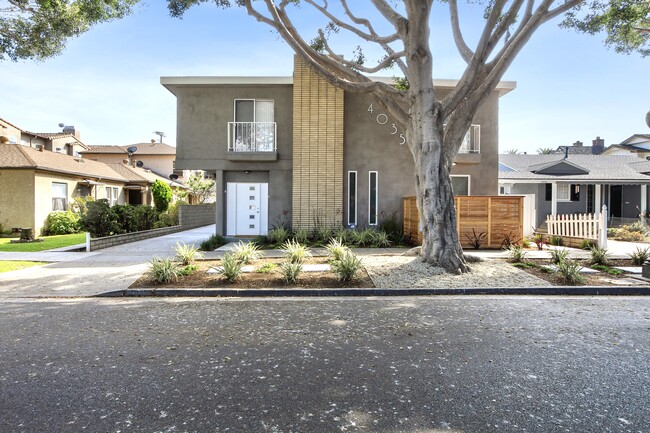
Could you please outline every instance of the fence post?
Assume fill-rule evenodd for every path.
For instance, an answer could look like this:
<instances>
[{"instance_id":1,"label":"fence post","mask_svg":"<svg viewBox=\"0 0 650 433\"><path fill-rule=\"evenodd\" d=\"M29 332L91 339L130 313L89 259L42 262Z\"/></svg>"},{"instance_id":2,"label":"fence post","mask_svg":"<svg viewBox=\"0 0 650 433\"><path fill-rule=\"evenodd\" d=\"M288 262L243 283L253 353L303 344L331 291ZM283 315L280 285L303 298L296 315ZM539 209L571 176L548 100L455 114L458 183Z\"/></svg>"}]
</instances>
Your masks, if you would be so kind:
<instances>
[{"instance_id":1,"label":"fence post","mask_svg":"<svg viewBox=\"0 0 650 433\"><path fill-rule=\"evenodd\" d=\"M90 252L91 250L91 246L90 242L91 236L89 232L86 232L86 252Z\"/></svg>"},{"instance_id":2,"label":"fence post","mask_svg":"<svg viewBox=\"0 0 650 433\"><path fill-rule=\"evenodd\" d=\"M600 248L607 249L607 206L603 204L599 218L599 224L598 243Z\"/></svg>"}]
</instances>

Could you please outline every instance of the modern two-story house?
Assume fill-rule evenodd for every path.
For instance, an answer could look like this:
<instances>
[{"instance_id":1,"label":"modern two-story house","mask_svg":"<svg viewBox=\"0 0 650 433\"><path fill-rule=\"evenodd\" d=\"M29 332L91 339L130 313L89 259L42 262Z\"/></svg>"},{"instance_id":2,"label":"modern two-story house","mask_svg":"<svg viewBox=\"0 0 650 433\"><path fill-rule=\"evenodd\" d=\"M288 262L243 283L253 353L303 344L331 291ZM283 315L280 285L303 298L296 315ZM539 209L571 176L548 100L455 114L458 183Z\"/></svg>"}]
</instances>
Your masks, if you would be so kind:
<instances>
[{"instance_id":1,"label":"modern two-story house","mask_svg":"<svg viewBox=\"0 0 650 433\"><path fill-rule=\"evenodd\" d=\"M217 233L234 236L253 236L267 233L268 229L286 219L296 228L311 228L318 224L333 226L376 226L384 216L394 214L400 221L402 217L402 198L415 194L413 161L403 133L370 95L348 93L332 85L309 68L299 57L295 57L293 77L161 77L161 83L177 97L177 136L176 169L200 169L215 176L217 188ZM502 82L478 112L453 167L452 180L454 190L457 195L496 195L498 191L498 98L514 89L515 82ZM435 80L435 87L442 97L457 84L452 80Z\"/></svg>"}]
</instances>

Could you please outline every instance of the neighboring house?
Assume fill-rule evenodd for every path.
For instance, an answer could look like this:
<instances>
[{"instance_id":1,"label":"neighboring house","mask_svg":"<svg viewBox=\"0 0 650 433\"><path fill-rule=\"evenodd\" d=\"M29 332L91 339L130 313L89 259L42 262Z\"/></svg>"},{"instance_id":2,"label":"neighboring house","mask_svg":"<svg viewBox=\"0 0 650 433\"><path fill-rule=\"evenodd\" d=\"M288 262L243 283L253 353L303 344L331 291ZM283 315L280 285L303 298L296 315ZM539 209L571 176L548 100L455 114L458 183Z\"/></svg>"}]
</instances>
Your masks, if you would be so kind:
<instances>
[{"instance_id":1,"label":"neighboring house","mask_svg":"<svg viewBox=\"0 0 650 433\"><path fill-rule=\"evenodd\" d=\"M122 163L129 160L133 166L139 166L149 170L167 179L172 174L176 174L181 180L189 178L189 173L184 170L175 170L176 148L164 143L159 143L153 140L149 143L138 143L131 145L120 146L114 145L94 145L82 152L84 158L106 163ZM128 148L136 147L135 152L129 156Z\"/></svg>"},{"instance_id":2,"label":"neighboring house","mask_svg":"<svg viewBox=\"0 0 650 433\"><path fill-rule=\"evenodd\" d=\"M567 159L562 155L516 155L504 154L499 156L499 178L500 194L533 194L535 197L537 225L543 224L547 215L599 212L604 203L608 208L608 217L623 218L637 218L641 212L648 209L648 186L650 182L650 161L642 160L633 155L569 155Z\"/></svg>"},{"instance_id":3,"label":"neighboring house","mask_svg":"<svg viewBox=\"0 0 650 433\"><path fill-rule=\"evenodd\" d=\"M608 147L602 154L605 155L626 155L633 154L640 158L647 159L650 155L650 134L635 134L622 142Z\"/></svg>"},{"instance_id":4,"label":"neighboring house","mask_svg":"<svg viewBox=\"0 0 650 433\"><path fill-rule=\"evenodd\" d=\"M40 149L11 144L0 144L0 223L5 229L32 227L35 233L40 233L46 218L50 212L68 210L76 197L90 196L96 199L107 199L111 205L120 204L152 204L150 186L157 178L170 184L171 182L146 170L119 164L107 164ZM179 184L172 183L172 187L184 187Z\"/></svg>"},{"instance_id":5,"label":"neighboring house","mask_svg":"<svg viewBox=\"0 0 650 433\"><path fill-rule=\"evenodd\" d=\"M320 224L331 226L377 226L384 216L393 216L402 221L402 197L415 195L414 163L402 132L370 95L347 93L332 85L309 69L300 59L296 57L293 77L162 77L160 82L177 97L177 142L176 167L180 169L199 169L215 176L217 196L217 233L242 236L265 235L270 227L288 219L294 228L311 228ZM456 195L496 195L498 190L498 98L516 87L514 82L502 82L478 112L452 169L452 183ZM444 97L458 82L450 80L435 80L437 94Z\"/></svg>"},{"instance_id":6,"label":"neighboring house","mask_svg":"<svg viewBox=\"0 0 650 433\"><path fill-rule=\"evenodd\" d=\"M592 141L592 146L584 146L581 141L577 141L570 146L560 146L552 153L558 154L567 155L595 155L603 153L605 148L605 144L604 140L598 136L595 140Z\"/></svg>"},{"instance_id":7,"label":"neighboring house","mask_svg":"<svg viewBox=\"0 0 650 433\"><path fill-rule=\"evenodd\" d=\"M37 149L41 149L73 156L79 156L81 151L88 149L89 147L80 141L80 132L72 126L64 126L62 132L44 133L32 132L24 130L1 118L0 119L0 143L18 144Z\"/></svg>"}]
</instances>

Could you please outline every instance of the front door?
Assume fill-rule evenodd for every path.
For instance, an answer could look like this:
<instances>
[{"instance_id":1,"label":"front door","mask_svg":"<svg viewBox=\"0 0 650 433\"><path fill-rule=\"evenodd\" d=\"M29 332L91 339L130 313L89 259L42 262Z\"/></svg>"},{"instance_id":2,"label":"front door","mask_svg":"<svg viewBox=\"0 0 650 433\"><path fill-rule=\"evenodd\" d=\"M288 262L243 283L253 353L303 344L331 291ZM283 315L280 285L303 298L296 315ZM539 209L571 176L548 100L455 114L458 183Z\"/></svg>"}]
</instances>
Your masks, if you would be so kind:
<instances>
[{"instance_id":1,"label":"front door","mask_svg":"<svg viewBox=\"0 0 650 433\"><path fill-rule=\"evenodd\" d=\"M610 188L610 197L609 216L614 217L622 217L622 185L612 185Z\"/></svg>"},{"instance_id":2,"label":"front door","mask_svg":"<svg viewBox=\"0 0 650 433\"><path fill-rule=\"evenodd\" d=\"M227 235L232 236L251 236L266 235L268 230L268 183L227 183Z\"/></svg>"}]
</instances>

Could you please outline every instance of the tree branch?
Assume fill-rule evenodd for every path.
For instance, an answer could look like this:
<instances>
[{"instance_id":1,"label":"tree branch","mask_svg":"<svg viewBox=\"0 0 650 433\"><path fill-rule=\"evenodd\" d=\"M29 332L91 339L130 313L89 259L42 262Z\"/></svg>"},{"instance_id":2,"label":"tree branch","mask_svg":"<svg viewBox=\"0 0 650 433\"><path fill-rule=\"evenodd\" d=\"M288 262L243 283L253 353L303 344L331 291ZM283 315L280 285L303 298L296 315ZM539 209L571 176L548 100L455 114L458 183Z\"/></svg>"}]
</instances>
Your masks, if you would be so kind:
<instances>
[{"instance_id":1,"label":"tree branch","mask_svg":"<svg viewBox=\"0 0 650 433\"><path fill-rule=\"evenodd\" d=\"M474 53L467 45L464 39L460 28L458 11L457 4L457 0L449 0L448 3L453 33L454 41L459 52L461 56L465 61L467 63L469 63Z\"/></svg>"}]
</instances>

